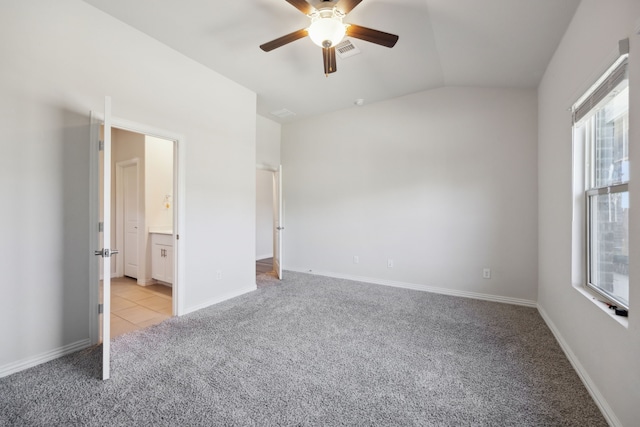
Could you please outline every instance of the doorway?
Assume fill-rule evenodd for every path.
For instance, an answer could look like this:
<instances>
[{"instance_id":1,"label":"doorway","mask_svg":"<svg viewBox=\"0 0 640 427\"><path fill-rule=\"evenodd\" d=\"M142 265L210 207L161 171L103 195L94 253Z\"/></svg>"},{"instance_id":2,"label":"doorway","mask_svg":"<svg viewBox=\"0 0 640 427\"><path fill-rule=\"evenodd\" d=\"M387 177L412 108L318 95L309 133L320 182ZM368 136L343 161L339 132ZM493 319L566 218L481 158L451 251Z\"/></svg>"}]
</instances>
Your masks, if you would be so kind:
<instances>
[{"instance_id":1,"label":"doorway","mask_svg":"<svg viewBox=\"0 0 640 427\"><path fill-rule=\"evenodd\" d=\"M173 303L174 270L173 265L173 224L174 160L175 142L141 133L114 127L112 131L111 160L113 174L112 213L111 242L121 251L112 264L112 276L110 315L111 321L111 338L161 322L174 314ZM162 239L161 257L155 257L157 239Z\"/></svg>"},{"instance_id":2,"label":"doorway","mask_svg":"<svg viewBox=\"0 0 640 427\"><path fill-rule=\"evenodd\" d=\"M256 174L256 276L271 276L276 279L282 279L282 235L284 228L283 220L282 183L282 167L271 167L258 164Z\"/></svg>"},{"instance_id":3,"label":"doorway","mask_svg":"<svg viewBox=\"0 0 640 427\"><path fill-rule=\"evenodd\" d=\"M182 284L184 280L184 241L180 239L180 232L185 229L185 207L183 195L185 191L185 159L186 142L184 136L156 128L113 117L111 113L111 97L105 95L104 113L90 111L90 150L91 154L90 171L90 214L91 218L90 246L95 257L89 267L92 279L89 292L90 296L90 339L93 344L101 344L102 351L102 380L110 379L111 303L111 278L114 272L111 260L116 261L118 252L113 235L115 231L112 220L115 208L115 191L112 191L113 181L112 134L114 130L128 131L132 133L158 137L170 141L173 154L172 175L173 187L172 200L163 199L163 206L172 212L173 217L171 234L168 235L172 245L171 256L172 262L164 262L173 280L171 302L171 315L181 315L184 310ZM148 241L149 229L139 221L140 236ZM138 275L148 272L146 268L138 268ZM140 162L138 172L145 169ZM146 262L146 256L142 260Z\"/></svg>"},{"instance_id":4,"label":"doorway","mask_svg":"<svg viewBox=\"0 0 640 427\"><path fill-rule=\"evenodd\" d=\"M110 338L155 324L180 313L179 287L181 274L179 252L179 230L183 216L178 192L182 185L179 150L184 144L181 137L173 137L169 134L114 118L111 126L110 167L110 237L111 246L121 251L112 260L108 273L104 272L100 263L99 273L100 281L96 286L95 295L102 295L102 278L111 278L109 310ZM104 168L98 167L92 180L97 183L96 205L94 212L102 212L105 174ZM163 275L159 276L154 271L153 254L155 235L159 235L163 241L161 262ZM92 322L91 331L92 342L97 343L103 341L102 320ZM103 139L104 130L101 124L96 133L99 139ZM99 242L93 244L103 248L103 233L99 233ZM96 159L106 159L101 150L95 154ZM101 306L104 301L101 296L98 301ZM101 213L97 221L104 221ZM163 249L169 246L171 250Z\"/></svg>"}]
</instances>

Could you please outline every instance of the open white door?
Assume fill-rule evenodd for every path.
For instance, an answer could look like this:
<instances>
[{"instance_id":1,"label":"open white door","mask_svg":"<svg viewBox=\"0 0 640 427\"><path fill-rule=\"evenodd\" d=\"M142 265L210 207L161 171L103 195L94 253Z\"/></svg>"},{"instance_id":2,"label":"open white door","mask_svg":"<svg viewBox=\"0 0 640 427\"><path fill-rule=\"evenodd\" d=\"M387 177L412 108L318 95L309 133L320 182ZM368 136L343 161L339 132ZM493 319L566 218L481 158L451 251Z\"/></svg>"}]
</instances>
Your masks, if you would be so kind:
<instances>
[{"instance_id":1,"label":"open white door","mask_svg":"<svg viewBox=\"0 0 640 427\"><path fill-rule=\"evenodd\" d=\"M100 227L98 227L102 244L102 249L96 250L95 255L101 257L102 284L100 292L100 299L101 303L98 315L101 317L102 361L102 380L110 379L110 307L111 301L110 296L111 256L117 254L118 250L111 250L111 125L111 97L105 97L105 106L103 126L103 140L100 146L102 153L99 157L99 168L101 175L100 183L101 187L100 210Z\"/></svg>"},{"instance_id":2,"label":"open white door","mask_svg":"<svg viewBox=\"0 0 640 427\"><path fill-rule=\"evenodd\" d=\"M274 195L274 254L273 261L274 269L279 279L282 280L283 276L282 267L282 236L284 228L283 219L282 183L282 167L281 164L273 175L274 179L273 183L274 189L273 193Z\"/></svg>"}]
</instances>

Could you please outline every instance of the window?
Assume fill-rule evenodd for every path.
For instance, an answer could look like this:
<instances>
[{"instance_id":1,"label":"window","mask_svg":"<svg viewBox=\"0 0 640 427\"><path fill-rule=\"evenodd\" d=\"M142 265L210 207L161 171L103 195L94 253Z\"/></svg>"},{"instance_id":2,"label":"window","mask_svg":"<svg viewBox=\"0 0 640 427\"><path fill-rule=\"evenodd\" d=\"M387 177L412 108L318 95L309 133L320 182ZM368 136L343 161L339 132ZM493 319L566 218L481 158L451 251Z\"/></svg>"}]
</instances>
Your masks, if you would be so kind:
<instances>
[{"instance_id":1,"label":"window","mask_svg":"<svg viewBox=\"0 0 640 427\"><path fill-rule=\"evenodd\" d=\"M629 232L628 228L629 204L629 142L628 138L629 118L629 93L627 71L627 56L623 55L573 107L573 117L575 142L583 145L580 149L584 171L583 197L585 202L586 250L586 285L611 303L629 309L629 283L628 266Z\"/></svg>"}]
</instances>

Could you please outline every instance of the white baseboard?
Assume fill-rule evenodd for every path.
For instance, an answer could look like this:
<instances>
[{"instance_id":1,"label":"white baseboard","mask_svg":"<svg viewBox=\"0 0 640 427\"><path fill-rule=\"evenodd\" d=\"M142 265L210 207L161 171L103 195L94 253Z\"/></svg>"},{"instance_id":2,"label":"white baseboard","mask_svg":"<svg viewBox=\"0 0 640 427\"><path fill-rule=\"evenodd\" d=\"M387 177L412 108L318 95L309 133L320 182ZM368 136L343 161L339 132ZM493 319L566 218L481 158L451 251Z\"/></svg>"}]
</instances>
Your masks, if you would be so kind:
<instances>
[{"instance_id":1,"label":"white baseboard","mask_svg":"<svg viewBox=\"0 0 640 427\"><path fill-rule=\"evenodd\" d=\"M38 365L58 358L66 355L86 348L90 346L92 341L88 338L46 352L35 356L16 361L0 367L0 378L7 376L12 374Z\"/></svg>"},{"instance_id":2,"label":"white baseboard","mask_svg":"<svg viewBox=\"0 0 640 427\"><path fill-rule=\"evenodd\" d=\"M613 410L598 389L587 372L571 349L542 306L538 305L538 310L541 316L551 331L583 383L608 423L611 427L624 427L616 416Z\"/></svg>"},{"instance_id":3,"label":"white baseboard","mask_svg":"<svg viewBox=\"0 0 640 427\"><path fill-rule=\"evenodd\" d=\"M497 302L537 308L537 301L495 295L478 293L430 286L418 284L366 277L348 275L337 273L313 270L313 271L287 268L286 270L316 275L382 285L387 286L428 292L447 295Z\"/></svg>"},{"instance_id":4,"label":"white baseboard","mask_svg":"<svg viewBox=\"0 0 640 427\"><path fill-rule=\"evenodd\" d=\"M206 301L195 306L189 307L185 309L185 311L180 316L191 313L210 306L244 294L258 289L255 283L254 284L237 290L232 291L215 298Z\"/></svg>"},{"instance_id":5,"label":"white baseboard","mask_svg":"<svg viewBox=\"0 0 640 427\"><path fill-rule=\"evenodd\" d=\"M264 259L273 258L273 254L271 253L267 254L257 255L256 257L256 261L262 260Z\"/></svg>"}]
</instances>

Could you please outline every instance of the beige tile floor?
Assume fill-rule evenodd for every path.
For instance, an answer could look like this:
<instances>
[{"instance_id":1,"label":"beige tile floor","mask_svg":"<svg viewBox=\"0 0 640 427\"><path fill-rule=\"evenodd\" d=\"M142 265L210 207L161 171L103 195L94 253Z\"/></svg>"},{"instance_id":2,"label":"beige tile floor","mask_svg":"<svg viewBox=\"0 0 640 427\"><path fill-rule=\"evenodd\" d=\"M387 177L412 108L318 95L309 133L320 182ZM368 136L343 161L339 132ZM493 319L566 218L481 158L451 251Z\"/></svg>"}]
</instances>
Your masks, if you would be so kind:
<instances>
[{"instance_id":1,"label":"beige tile floor","mask_svg":"<svg viewBox=\"0 0 640 427\"><path fill-rule=\"evenodd\" d=\"M111 283L111 339L125 333L140 329L159 323L172 316L172 288L162 285L139 286L134 279L124 277L120 278L112 278ZM256 273L258 274L272 271L272 257L256 262Z\"/></svg>"},{"instance_id":2,"label":"beige tile floor","mask_svg":"<svg viewBox=\"0 0 640 427\"><path fill-rule=\"evenodd\" d=\"M139 286L134 279L124 277L111 279L111 338L139 329L142 329L161 322L172 315L172 288L162 285Z\"/></svg>"}]
</instances>

